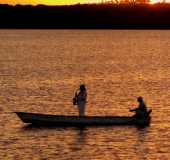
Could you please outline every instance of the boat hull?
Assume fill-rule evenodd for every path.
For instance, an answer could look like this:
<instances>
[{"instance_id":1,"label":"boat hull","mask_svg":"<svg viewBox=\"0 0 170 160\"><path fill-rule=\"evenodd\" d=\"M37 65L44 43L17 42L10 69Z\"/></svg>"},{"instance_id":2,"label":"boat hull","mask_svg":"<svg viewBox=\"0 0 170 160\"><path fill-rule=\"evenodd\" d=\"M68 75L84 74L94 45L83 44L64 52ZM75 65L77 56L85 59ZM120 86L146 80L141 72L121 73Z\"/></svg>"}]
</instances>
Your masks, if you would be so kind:
<instances>
[{"instance_id":1,"label":"boat hull","mask_svg":"<svg viewBox=\"0 0 170 160\"><path fill-rule=\"evenodd\" d=\"M132 125L145 126L150 124L150 117L144 118L140 118L120 116L109 117L91 116L80 117L78 116L61 116L53 115L41 114L33 113L19 112L15 112L21 120L25 123L26 123L39 126L97 126L116 125Z\"/></svg>"}]
</instances>

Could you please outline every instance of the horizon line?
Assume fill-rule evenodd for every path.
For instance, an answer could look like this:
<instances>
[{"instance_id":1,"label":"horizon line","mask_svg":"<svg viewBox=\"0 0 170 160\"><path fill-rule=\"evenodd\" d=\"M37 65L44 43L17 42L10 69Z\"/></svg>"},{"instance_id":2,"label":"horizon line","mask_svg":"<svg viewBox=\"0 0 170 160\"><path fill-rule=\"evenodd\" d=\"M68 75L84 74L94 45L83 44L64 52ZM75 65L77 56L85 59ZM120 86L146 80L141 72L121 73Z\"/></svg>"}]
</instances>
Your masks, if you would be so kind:
<instances>
[{"instance_id":1,"label":"horizon line","mask_svg":"<svg viewBox=\"0 0 170 160\"><path fill-rule=\"evenodd\" d=\"M81 3L65 4L59 4L53 5L38 3L40 4L20 4L22 3L14 4L4 3L0 3L0 5L4 5L15 6L13 7L18 6L36 6L34 7L39 6L47 6L51 7L60 6L67 6L82 5L120 5L125 4L123 5L134 4L138 5L143 4L148 4L146 5L151 4L151 5L158 4L170 4L170 2L163 1L161 2L154 2L156 3L149 2L141 3L143 2L139 3L141 2L134 3L136 2L129 2L128 4L128 2L112 3L102 3L104 2L96 3Z\"/></svg>"}]
</instances>

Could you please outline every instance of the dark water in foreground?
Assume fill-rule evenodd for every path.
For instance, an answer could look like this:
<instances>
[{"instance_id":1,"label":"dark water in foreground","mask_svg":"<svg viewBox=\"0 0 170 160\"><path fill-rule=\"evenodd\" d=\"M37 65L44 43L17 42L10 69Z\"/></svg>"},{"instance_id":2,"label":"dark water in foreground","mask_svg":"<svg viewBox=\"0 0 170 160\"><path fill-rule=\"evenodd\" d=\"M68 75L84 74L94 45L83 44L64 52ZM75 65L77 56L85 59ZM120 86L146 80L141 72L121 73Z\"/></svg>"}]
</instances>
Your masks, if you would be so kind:
<instances>
[{"instance_id":1,"label":"dark water in foreground","mask_svg":"<svg viewBox=\"0 0 170 160\"><path fill-rule=\"evenodd\" d=\"M170 31L148 30L143 31L109 30L0 30L0 138L0 159L43 159L56 159L65 160L69 159L94 160L109 160L113 159L118 160L160 160L168 160L170 156L170 91L170 45L169 41L170 37ZM144 128L138 128L133 126L89 127L83 129L73 128L38 128L28 127L23 124L13 112L20 111L68 115L77 115L77 110L72 104L72 97L75 90L82 83L86 83L88 91L88 102L86 110L86 115L132 115L127 110L136 105L136 97L140 95L144 97L149 107L153 109L151 126Z\"/></svg>"}]
</instances>

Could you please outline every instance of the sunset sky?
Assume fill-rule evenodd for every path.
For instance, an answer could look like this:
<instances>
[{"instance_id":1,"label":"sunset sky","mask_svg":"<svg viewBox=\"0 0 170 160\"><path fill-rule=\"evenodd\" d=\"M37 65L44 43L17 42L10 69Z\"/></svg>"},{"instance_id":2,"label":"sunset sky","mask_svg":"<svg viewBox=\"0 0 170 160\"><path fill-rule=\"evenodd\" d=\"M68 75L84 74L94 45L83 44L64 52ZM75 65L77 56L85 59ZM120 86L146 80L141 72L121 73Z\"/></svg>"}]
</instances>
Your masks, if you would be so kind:
<instances>
[{"instance_id":1,"label":"sunset sky","mask_svg":"<svg viewBox=\"0 0 170 160\"><path fill-rule=\"evenodd\" d=\"M101 0L0 0L0 3L5 4L35 4L33 5L39 4L54 5L70 4L83 3L88 3L101 2Z\"/></svg>"},{"instance_id":2,"label":"sunset sky","mask_svg":"<svg viewBox=\"0 0 170 160\"><path fill-rule=\"evenodd\" d=\"M0 0L0 4L11 4L15 5L16 4L30 4L35 5L39 4L52 5L67 5L72 4L83 3L81 4L86 3L95 3L102 2L102 0L5 0ZM170 2L170 0L150 0L150 3L154 3L166 1L166 2ZM108 0L103 0L104 1L110 1Z\"/></svg>"}]
</instances>

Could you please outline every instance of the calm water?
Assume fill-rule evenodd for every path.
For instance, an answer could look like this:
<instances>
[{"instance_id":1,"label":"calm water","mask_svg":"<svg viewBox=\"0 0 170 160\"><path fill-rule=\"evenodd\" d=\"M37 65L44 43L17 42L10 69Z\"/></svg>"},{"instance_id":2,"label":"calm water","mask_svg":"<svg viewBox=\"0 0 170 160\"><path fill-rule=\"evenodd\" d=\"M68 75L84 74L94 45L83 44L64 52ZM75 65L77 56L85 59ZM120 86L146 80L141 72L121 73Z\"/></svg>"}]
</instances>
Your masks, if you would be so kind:
<instances>
[{"instance_id":1,"label":"calm water","mask_svg":"<svg viewBox=\"0 0 170 160\"><path fill-rule=\"evenodd\" d=\"M170 42L170 31L148 30L143 31L127 30L39 30L0 30L0 159L19 160L23 159L62 160L122 160L168 160L170 156ZM13 112L20 111L44 113L64 115L77 115L77 111L76 107L72 106L72 98L76 89L82 83L86 83L88 91L88 102L86 110L86 115L132 115L127 110L137 105L136 100L136 96L143 96L148 106L153 109L151 126L144 128L138 128L133 126L91 127L82 129L74 128L31 128L23 124Z\"/></svg>"}]
</instances>

